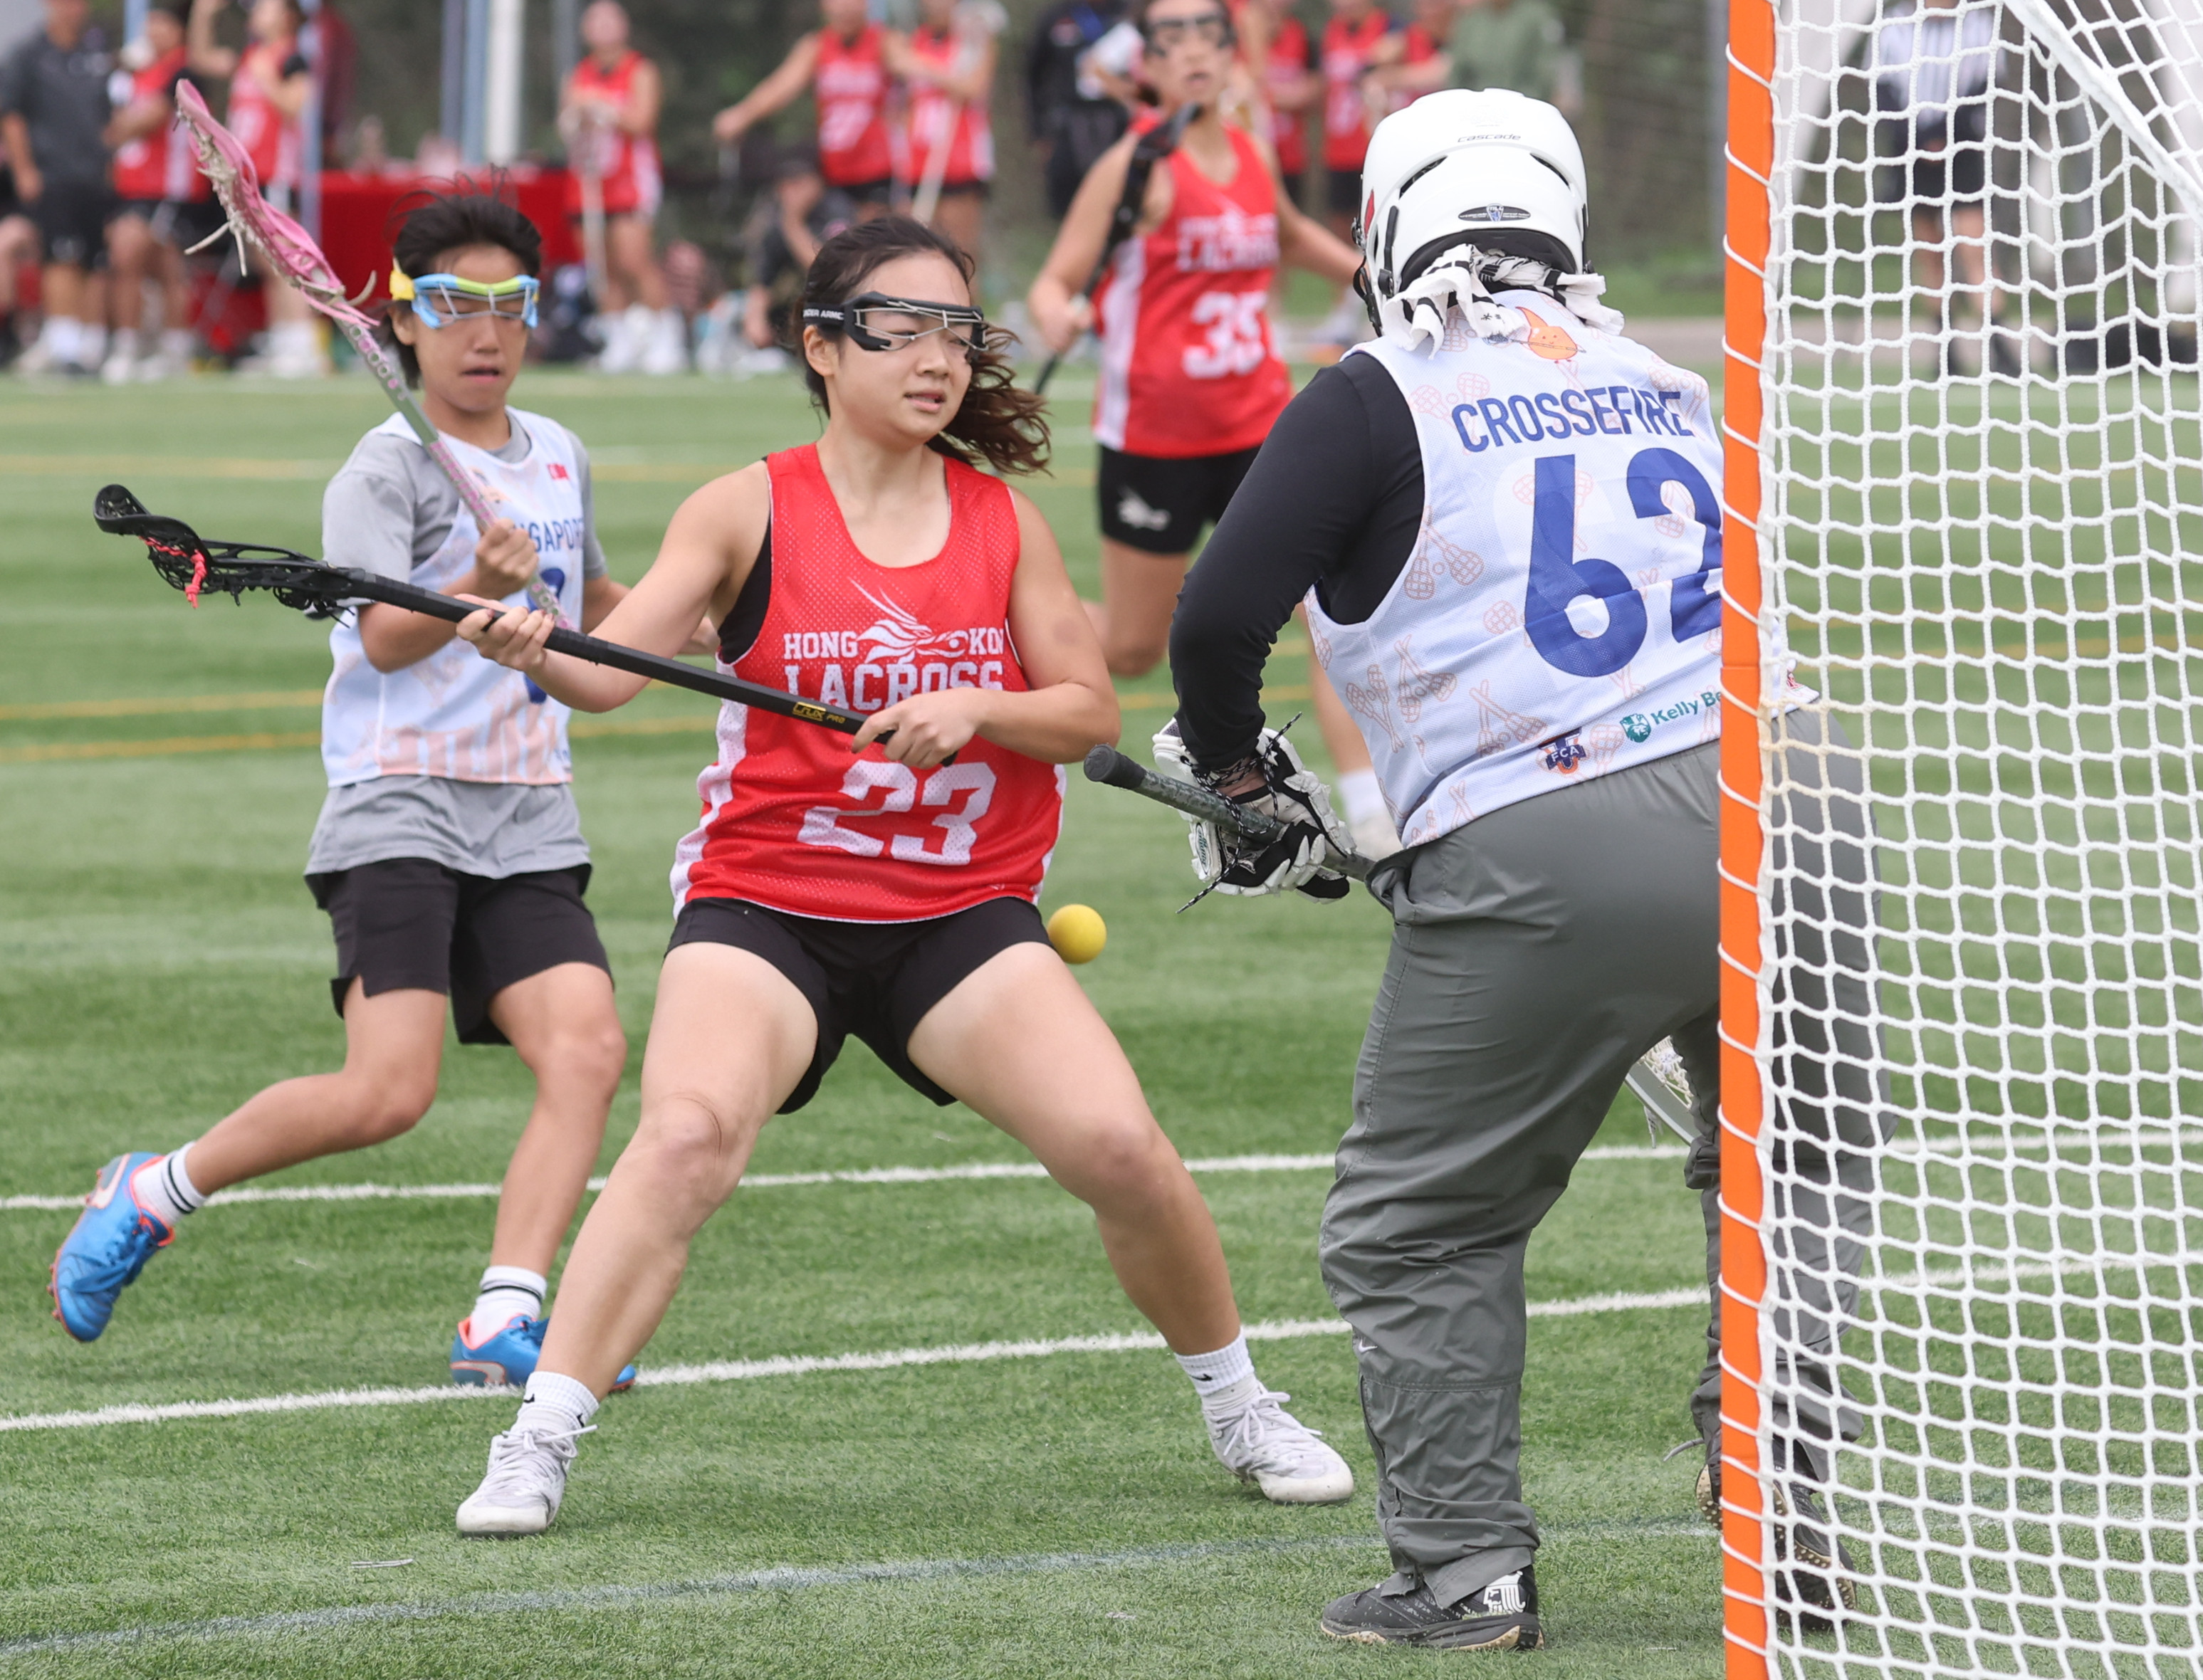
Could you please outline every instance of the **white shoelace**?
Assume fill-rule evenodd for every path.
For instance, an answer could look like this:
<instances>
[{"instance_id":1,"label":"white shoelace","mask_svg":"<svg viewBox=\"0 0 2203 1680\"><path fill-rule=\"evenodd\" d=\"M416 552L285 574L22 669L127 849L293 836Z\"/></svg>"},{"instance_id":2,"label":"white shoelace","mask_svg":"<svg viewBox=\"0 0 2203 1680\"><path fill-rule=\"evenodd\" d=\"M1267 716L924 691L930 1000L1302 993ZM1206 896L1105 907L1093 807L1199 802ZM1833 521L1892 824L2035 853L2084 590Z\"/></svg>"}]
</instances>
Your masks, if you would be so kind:
<instances>
[{"instance_id":1,"label":"white shoelace","mask_svg":"<svg viewBox=\"0 0 2203 1680\"><path fill-rule=\"evenodd\" d=\"M1235 1472L1267 1471L1289 1477L1300 1472L1328 1472L1338 1456L1321 1439L1321 1432L1303 1425L1282 1409L1291 1395L1258 1385L1255 1394L1243 1409L1224 1418L1208 1420L1212 1441L1220 1459Z\"/></svg>"},{"instance_id":2,"label":"white shoelace","mask_svg":"<svg viewBox=\"0 0 2203 1680\"><path fill-rule=\"evenodd\" d=\"M594 1431L596 1426L589 1425L567 1430L537 1428L523 1431L516 1428L493 1438L487 1474L475 1498L488 1497L500 1506L532 1499L554 1502L563 1491L564 1473L576 1456L579 1436Z\"/></svg>"}]
</instances>

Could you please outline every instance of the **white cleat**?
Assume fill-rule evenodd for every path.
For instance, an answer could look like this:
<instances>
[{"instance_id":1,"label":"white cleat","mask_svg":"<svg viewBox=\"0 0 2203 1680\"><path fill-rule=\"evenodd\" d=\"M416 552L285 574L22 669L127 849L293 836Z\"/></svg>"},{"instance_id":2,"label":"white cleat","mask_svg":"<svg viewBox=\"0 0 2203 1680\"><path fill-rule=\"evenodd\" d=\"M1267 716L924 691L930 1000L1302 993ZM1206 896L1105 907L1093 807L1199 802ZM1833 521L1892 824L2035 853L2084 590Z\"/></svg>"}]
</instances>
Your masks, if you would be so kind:
<instances>
[{"instance_id":1,"label":"white cleat","mask_svg":"<svg viewBox=\"0 0 2203 1680\"><path fill-rule=\"evenodd\" d=\"M576 1453L579 1435L592 1430L516 1429L493 1437L486 1478L457 1511L457 1525L460 1534L476 1536L516 1536L539 1534L547 1530L560 1507L568 1471Z\"/></svg>"},{"instance_id":2,"label":"white cleat","mask_svg":"<svg viewBox=\"0 0 2203 1680\"><path fill-rule=\"evenodd\" d=\"M1255 1396L1239 1412L1207 1419L1212 1446L1220 1461L1243 1481L1253 1481L1272 1503L1331 1504L1350 1499L1355 1488L1352 1471L1338 1453L1321 1440L1320 1432L1306 1428L1283 1408L1290 1394L1269 1390L1257 1383Z\"/></svg>"}]
</instances>

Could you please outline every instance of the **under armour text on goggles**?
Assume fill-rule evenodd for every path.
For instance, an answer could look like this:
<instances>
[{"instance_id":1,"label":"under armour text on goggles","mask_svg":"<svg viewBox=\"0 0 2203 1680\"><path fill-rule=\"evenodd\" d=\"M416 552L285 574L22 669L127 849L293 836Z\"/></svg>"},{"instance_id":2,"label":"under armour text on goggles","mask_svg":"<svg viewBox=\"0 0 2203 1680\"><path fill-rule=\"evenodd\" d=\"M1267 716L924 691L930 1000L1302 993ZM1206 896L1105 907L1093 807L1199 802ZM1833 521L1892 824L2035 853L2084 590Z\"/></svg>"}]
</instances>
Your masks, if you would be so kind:
<instances>
[{"instance_id":1,"label":"under armour text on goggles","mask_svg":"<svg viewBox=\"0 0 2203 1680\"><path fill-rule=\"evenodd\" d=\"M946 333L953 343L972 355L984 348L986 325L983 312L976 307L891 298L869 292L838 305L806 306L802 320L827 332L841 331L861 348L874 351L901 351L935 333Z\"/></svg>"},{"instance_id":2,"label":"under armour text on goggles","mask_svg":"<svg viewBox=\"0 0 2203 1680\"><path fill-rule=\"evenodd\" d=\"M537 326L540 283L536 278L524 275L490 283L465 280L451 274L433 274L411 279L393 268L389 281L390 295L394 302L410 302L417 318L432 328L440 328L462 319L482 315L516 321L531 330Z\"/></svg>"}]
</instances>

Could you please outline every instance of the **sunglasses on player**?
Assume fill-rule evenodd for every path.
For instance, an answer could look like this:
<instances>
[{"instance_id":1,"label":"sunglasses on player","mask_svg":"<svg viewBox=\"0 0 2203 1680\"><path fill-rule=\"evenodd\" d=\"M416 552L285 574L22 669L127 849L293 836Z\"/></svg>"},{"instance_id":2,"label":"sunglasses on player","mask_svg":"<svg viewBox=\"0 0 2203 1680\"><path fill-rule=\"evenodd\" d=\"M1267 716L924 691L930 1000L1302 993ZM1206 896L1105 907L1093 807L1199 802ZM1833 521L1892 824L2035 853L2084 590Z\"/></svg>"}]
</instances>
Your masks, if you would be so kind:
<instances>
[{"instance_id":1,"label":"sunglasses on player","mask_svg":"<svg viewBox=\"0 0 2203 1680\"><path fill-rule=\"evenodd\" d=\"M537 325L540 283L534 276L520 276L494 283L468 280L450 274L434 274L412 278L393 268L390 280L390 293L393 302L410 302L417 318L431 328L441 328L460 320L481 316L515 321L533 330Z\"/></svg>"},{"instance_id":2,"label":"sunglasses on player","mask_svg":"<svg viewBox=\"0 0 2203 1680\"><path fill-rule=\"evenodd\" d=\"M1164 56L1188 38L1196 38L1220 48L1230 44L1232 34L1231 21L1225 12L1213 11L1191 16L1149 20L1143 25L1143 38L1149 52Z\"/></svg>"},{"instance_id":3,"label":"sunglasses on player","mask_svg":"<svg viewBox=\"0 0 2203 1680\"><path fill-rule=\"evenodd\" d=\"M897 298L868 292L838 305L806 306L802 312L803 320L824 330L842 332L859 347L874 351L901 351L933 333L946 333L952 343L972 355L984 348L986 325L983 312L976 307Z\"/></svg>"}]
</instances>

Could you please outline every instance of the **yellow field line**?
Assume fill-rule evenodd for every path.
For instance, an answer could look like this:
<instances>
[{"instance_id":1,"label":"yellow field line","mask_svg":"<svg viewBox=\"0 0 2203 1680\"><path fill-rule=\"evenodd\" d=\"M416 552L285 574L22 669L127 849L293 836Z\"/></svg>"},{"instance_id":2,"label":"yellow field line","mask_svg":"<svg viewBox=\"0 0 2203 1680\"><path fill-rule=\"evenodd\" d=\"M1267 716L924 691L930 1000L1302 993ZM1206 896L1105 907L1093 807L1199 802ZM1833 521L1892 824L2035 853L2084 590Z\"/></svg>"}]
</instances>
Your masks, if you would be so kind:
<instances>
[{"instance_id":1,"label":"yellow field line","mask_svg":"<svg viewBox=\"0 0 2203 1680\"><path fill-rule=\"evenodd\" d=\"M91 700L0 705L0 721L152 716L176 713L319 707L324 693L317 689L162 699Z\"/></svg>"}]
</instances>

